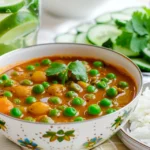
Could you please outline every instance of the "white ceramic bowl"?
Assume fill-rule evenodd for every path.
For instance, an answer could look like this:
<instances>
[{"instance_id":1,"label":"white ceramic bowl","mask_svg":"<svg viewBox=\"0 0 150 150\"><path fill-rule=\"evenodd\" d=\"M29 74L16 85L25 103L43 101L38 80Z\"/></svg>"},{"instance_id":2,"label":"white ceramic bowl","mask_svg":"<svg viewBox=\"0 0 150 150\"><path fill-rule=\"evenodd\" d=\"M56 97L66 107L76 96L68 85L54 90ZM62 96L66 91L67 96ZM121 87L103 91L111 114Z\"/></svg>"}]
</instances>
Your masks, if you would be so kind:
<instances>
[{"instance_id":1,"label":"white ceramic bowl","mask_svg":"<svg viewBox=\"0 0 150 150\"><path fill-rule=\"evenodd\" d=\"M89 17L93 14L98 10L100 9L103 3L109 1L107 0L44 0L42 1L43 3L44 9L45 9L52 14L57 16L73 18L78 18Z\"/></svg>"},{"instance_id":2,"label":"white ceramic bowl","mask_svg":"<svg viewBox=\"0 0 150 150\"><path fill-rule=\"evenodd\" d=\"M140 141L135 138L131 136L130 135L128 131L131 131L129 130L130 126L130 124L128 121L121 129L118 134L119 137L126 146L132 150L150 150L150 147L146 145ZM143 86L143 92L147 86L148 87L150 88L150 81L149 83L145 83Z\"/></svg>"},{"instance_id":3,"label":"white ceramic bowl","mask_svg":"<svg viewBox=\"0 0 150 150\"><path fill-rule=\"evenodd\" d=\"M142 86L142 76L140 71L136 65L132 63L132 61L126 57L120 54L113 51L98 47L90 46L86 45L72 44L49 44L47 45L43 45L35 46L19 50L13 51L4 55L0 57L0 73L1 73L10 67L15 65L18 63L29 60L35 58L50 56L71 56L90 57L100 59L122 69L130 74L134 79L137 85L137 94L135 98L127 105L121 109L111 114L107 115L94 119L78 123L62 123L52 124L32 123L10 117L0 113L0 131L8 138L13 141L17 144L23 147L31 148L37 150L42 150L40 149L49 150L80 150L89 149L98 145L102 143L109 138L119 130L128 120L129 116L136 106L138 101L137 96L140 94ZM59 133L60 129L63 135ZM47 132L47 138L44 136Z\"/></svg>"}]
</instances>

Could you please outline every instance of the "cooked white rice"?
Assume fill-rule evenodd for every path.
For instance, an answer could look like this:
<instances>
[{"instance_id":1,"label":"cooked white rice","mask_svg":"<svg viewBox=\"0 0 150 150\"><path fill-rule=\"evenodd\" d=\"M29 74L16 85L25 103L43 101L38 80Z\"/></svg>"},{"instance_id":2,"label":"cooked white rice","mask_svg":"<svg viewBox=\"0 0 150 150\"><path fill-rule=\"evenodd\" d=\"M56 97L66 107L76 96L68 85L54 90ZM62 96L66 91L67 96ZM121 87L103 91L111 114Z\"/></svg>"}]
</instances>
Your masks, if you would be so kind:
<instances>
[{"instance_id":1,"label":"cooked white rice","mask_svg":"<svg viewBox=\"0 0 150 150\"><path fill-rule=\"evenodd\" d=\"M139 102L138 105L135 110L130 119L131 126L130 127L130 135L144 143L149 146L150 146L150 89L147 87L143 93L139 98Z\"/></svg>"}]
</instances>

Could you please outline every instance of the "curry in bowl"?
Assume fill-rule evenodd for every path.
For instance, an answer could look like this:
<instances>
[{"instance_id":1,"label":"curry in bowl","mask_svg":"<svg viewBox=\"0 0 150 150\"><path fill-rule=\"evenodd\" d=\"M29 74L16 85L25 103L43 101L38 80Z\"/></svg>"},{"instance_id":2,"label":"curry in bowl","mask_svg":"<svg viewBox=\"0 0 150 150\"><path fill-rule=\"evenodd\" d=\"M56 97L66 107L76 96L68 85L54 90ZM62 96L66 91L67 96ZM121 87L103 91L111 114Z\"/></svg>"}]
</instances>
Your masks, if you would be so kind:
<instances>
[{"instance_id":1,"label":"curry in bowl","mask_svg":"<svg viewBox=\"0 0 150 150\"><path fill-rule=\"evenodd\" d=\"M91 58L73 57L50 57L48 58L42 58L31 60L27 62L12 68L7 71L0 76L0 112L9 115L13 117L22 119L27 121L36 122L50 123L67 122L73 122L82 121L102 116L108 114L112 113L125 106L135 97L137 88L135 83L131 76L127 73L122 70L100 60L95 59Z\"/></svg>"}]
</instances>

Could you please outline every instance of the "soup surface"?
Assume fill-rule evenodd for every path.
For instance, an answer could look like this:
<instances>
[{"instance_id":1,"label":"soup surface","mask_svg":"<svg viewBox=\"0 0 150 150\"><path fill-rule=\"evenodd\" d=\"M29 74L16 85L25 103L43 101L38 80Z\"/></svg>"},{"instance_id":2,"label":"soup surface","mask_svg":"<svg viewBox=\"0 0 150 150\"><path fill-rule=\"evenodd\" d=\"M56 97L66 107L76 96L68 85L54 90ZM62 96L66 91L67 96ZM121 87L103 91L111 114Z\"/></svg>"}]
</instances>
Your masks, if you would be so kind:
<instances>
[{"instance_id":1,"label":"soup surface","mask_svg":"<svg viewBox=\"0 0 150 150\"><path fill-rule=\"evenodd\" d=\"M55 123L60 122L68 122L81 121L98 117L103 115L112 113L128 104L134 97L136 93L136 86L134 82L130 76L126 73L121 70L114 67L99 60L89 58L63 57L50 57L48 58L43 58L32 60L20 65L13 68L9 70L0 76L0 112L11 116L33 122Z\"/></svg>"}]
</instances>

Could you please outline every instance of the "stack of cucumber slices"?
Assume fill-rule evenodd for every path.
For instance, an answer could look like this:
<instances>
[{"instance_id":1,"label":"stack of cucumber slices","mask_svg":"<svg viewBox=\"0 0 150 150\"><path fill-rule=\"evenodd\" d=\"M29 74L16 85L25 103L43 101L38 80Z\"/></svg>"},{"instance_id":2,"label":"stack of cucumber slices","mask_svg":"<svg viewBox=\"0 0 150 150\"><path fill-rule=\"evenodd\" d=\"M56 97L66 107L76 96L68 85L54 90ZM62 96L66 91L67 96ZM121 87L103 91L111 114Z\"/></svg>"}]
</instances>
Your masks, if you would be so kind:
<instances>
[{"instance_id":1,"label":"stack of cucumber slices","mask_svg":"<svg viewBox=\"0 0 150 150\"><path fill-rule=\"evenodd\" d=\"M127 48L122 47L117 45L116 42L115 43L117 37L122 33L121 29L119 29L115 22L117 20L119 20L121 24L122 23L128 21L132 18L132 14L136 11L144 12L143 8L139 7L137 8L128 8L121 11L108 13L101 15L98 17L92 22L84 23L80 25L73 29L74 31L75 29L75 34L74 34L71 32L72 30L66 33L59 35L55 38L55 42L60 43L75 43L88 44L105 47L105 43L110 39L113 43L112 50L113 50L127 56L128 57L137 65L138 65L141 70L145 72L150 72L150 51L148 48L144 49L142 53L136 52L133 51Z\"/></svg>"}]
</instances>

